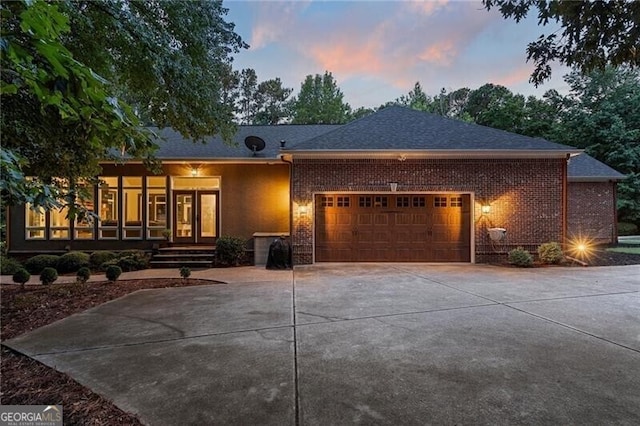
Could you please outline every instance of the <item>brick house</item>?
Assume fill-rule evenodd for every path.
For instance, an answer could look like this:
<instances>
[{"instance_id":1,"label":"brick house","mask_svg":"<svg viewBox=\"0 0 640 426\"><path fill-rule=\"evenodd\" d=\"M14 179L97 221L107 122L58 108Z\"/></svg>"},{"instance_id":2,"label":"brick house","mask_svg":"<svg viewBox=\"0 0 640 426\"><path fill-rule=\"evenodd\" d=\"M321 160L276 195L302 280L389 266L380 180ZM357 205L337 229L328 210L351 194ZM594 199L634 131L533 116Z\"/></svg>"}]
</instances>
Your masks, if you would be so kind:
<instances>
[{"instance_id":1,"label":"brick house","mask_svg":"<svg viewBox=\"0 0 640 426\"><path fill-rule=\"evenodd\" d=\"M8 215L8 245L10 253L59 252L67 250L116 250L134 248L150 250L165 240L169 230L173 245L212 245L221 234L246 238L250 247L256 235L291 234L295 264L329 261L355 261L484 262L519 245L534 251L539 244L550 241L567 241L572 234L584 233L603 242L615 240L615 185L622 175L571 147L399 107L388 107L374 114L345 125L240 126L232 146L224 145L219 138L211 138L207 144L195 144L169 129L159 132L162 139L157 156L163 163L163 174L154 176L139 163L103 164L102 185L93 189L94 198L86 204L102 219L94 223L70 223L63 212L37 212L23 206L11 208ZM490 239L489 229L504 228L503 239Z\"/></svg>"}]
</instances>

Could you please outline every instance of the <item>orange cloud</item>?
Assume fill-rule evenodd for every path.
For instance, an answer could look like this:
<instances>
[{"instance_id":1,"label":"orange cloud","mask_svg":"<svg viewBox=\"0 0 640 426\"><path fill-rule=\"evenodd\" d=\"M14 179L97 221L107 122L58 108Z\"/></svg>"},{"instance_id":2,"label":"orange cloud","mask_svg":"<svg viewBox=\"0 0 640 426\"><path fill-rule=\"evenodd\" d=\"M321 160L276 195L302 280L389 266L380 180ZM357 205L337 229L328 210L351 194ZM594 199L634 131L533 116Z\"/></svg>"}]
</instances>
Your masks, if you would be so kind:
<instances>
[{"instance_id":1,"label":"orange cloud","mask_svg":"<svg viewBox=\"0 0 640 426\"><path fill-rule=\"evenodd\" d=\"M493 83L508 87L514 85L523 83L527 83L531 74L533 70L531 66L526 65L519 67L512 71L507 74L501 76Z\"/></svg>"},{"instance_id":2,"label":"orange cloud","mask_svg":"<svg viewBox=\"0 0 640 426\"><path fill-rule=\"evenodd\" d=\"M450 65L457 54L456 45L452 39L447 39L435 43L429 46L418 56L420 60L431 63L441 65Z\"/></svg>"}]
</instances>

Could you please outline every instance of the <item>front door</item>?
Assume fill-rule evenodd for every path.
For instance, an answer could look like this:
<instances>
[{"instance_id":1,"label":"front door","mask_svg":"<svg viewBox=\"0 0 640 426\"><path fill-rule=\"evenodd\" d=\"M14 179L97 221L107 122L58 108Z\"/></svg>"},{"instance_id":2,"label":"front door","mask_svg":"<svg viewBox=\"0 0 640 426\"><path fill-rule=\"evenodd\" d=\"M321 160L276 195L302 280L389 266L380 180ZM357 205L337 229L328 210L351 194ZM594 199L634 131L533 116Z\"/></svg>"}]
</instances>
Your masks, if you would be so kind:
<instances>
[{"instance_id":1,"label":"front door","mask_svg":"<svg viewBox=\"0 0 640 426\"><path fill-rule=\"evenodd\" d=\"M173 242L181 244L213 244L218 234L218 192L214 191L197 191L174 191L173 197L174 209L174 219L173 223L174 235Z\"/></svg>"}]
</instances>

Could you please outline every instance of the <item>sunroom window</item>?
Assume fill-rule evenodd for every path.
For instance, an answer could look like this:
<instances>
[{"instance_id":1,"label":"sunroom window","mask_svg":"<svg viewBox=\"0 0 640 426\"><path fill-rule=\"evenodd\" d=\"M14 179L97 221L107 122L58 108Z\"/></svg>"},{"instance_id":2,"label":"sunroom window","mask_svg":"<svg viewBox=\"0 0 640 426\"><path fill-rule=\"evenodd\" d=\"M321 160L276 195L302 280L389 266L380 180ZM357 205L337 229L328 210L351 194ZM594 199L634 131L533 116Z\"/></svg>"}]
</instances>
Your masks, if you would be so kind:
<instances>
[{"instance_id":1,"label":"sunroom window","mask_svg":"<svg viewBox=\"0 0 640 426\"><path fill-rule=\"evenodd\" d=\"M75 221L74 226L74 239L79 240L93 240L95 237L95 226L94 228L95 220L88 216L95 211L95 197L93 187L93 185L86 185L85 187L89 199L79 200L79 201L88 213L87 217Z\"/></svg>"},{"instance_id":2,"label":"sunroom window","mask_svg":"<svg viewBox=\"0 0 640 426\"><path fill-rule=\"evenodd\" d=\"M147 237L151 239L162 239L166 237L163 234L165 229L167 229L167 212L166 177L162 176L147 177L147 195L148 199L147 206Z\"/></svg>"},{"instance_id":3,"label":"sunroom window","mask_svg":"<svg viewBox=\"0 0 640 426\"><path fill-rule=\"evenodd\" d=\"M124 239L142 239L142 177L130 177L126 176L122 178L124 203L123 208L124 221L123 236Z\"/></svg>"},{"instance_id":4,"label":"sunroom window","mask_svg":"<svg viewBox=\"0 0 640 426\"><path fill-rule=\"evenodd\" d=\"M68 218L68 208L64 207L59 209L53 209L49 212L50 218L50 227L49 231L50 233L49 238L53 240L56 239L70 239L70 222Z\"/></svg>"},{"instance_id":5,"label":"sunroom window","mask_svg":"<svg viewBox=\"0 0 640 426\"><path fill-rule=\"evenodd\" d=\"M27 204L25 209L26 213L25 227L26 231L26 239L45 239L46 235L46 215L43 209L40 208L32 209L32 205Z\"/></svg>"},{"instance_id":6,"label":"sunroom window","mask_svg":"<svg viewBox=\"0 0 640 426\"><path fill-rule=\"evenodd\" d=\"M99 208L99 235L100 239L117 239L118 237L118 187L118 177L100 177L101 183L98 190Z\"/></svg>"}]
</instances>

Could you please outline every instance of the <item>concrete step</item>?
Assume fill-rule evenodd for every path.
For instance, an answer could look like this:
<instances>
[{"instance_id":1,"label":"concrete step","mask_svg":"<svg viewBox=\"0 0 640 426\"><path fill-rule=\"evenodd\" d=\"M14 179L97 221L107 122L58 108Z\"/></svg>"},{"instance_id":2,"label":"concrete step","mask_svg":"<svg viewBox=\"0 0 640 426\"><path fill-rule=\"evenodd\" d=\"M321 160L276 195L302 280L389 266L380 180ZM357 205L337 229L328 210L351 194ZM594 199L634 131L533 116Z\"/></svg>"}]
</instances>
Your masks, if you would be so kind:
<instances>
[{"instance_id":1,"label":"concrete step","mask_svg":"<svg viewBox=\"0 0 640 426\"><path fill-rule=\"evenodd\" d=\"M183 261L177 260L152 260L150 263L151 268L159 269L180 268L185 266L193 269L200 268L208 268L212 267L212 261L197 261L189 260Z\"/></svg>"}]
</instances>

